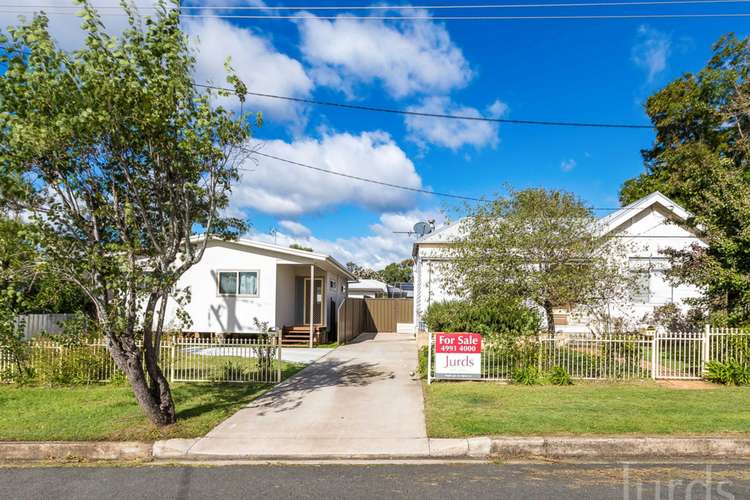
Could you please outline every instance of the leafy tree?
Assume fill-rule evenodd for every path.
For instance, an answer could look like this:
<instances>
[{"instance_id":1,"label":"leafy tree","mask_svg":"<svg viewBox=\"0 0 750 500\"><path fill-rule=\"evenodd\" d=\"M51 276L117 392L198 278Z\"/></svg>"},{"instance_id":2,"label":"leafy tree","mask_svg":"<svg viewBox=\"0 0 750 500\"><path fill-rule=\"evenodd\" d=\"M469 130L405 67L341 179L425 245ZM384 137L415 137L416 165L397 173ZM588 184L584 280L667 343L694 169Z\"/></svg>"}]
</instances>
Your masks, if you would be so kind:
<instances>
[{"instance_id":1,"label":"leafy tree","mask_svg":"<svg viewBox=\"0 0 750 500\"><path fill-rule=\"evenodd\" d=\"M687 222L707 239L709 247L695 246L687 251L669 252L674 264L671 275L674 280L706 287L706 305L715 311L724 311L730 324L750 321L750 161L750 83L747 78L750 67L750 38L740 40L731 34L721 38L714 46L714 54L705 68L695 74L687 73L654 94L647 100L646 109L656 130L655 142L651 148L642 152L646 169L643 174L624 183L620 195L622 203L629 203L655 190L660 191L688 209L695 216Z\"/></svg>"},{"instance_id":2,"label":"leafy tree","mask_svg":"<svg viewBox=\"0 0 750 500\"><path fill-rule=\"evenodd\" d=\"M397 283L407 283L412 281L412 259L407 259L399 262L388 264L384 269L378 272L382 280L389 285L393 285Z\"/></svg>"},{"instance_id":3,"label":"leafy tree","mask_svg":"<svg viewBox=\"0 0 750 500\"><path fill-rule=\"evenodd\" d=\"M159 2L155 14L143 20L129 3L121 2L130 24L118 38L107 34L97 13L86 0L80 0L84 46L70 54L59 49L49 33L47 16L38 14L30 23L9 28L0 64L6 68L0 79L0 196L14 211L29 213L40 260L50 271L78 286L91 302L110 353L132 386L136 399L150 420L157 425L172 424L176 418L171 390L158 361L167 301L180 275L201 259L209 237L193 238L193 231L219 238L230 238L246 228L243 221L220 217L229 195L250 132L247 118L211 105L213 94L198 92L191 77L195 62L185 34L180 30L179 5ZM240 81L231 77L239 96L244 92Z\"/></svg>"},{"instance_id":4,"label":"leafy tree","mask_svg":"<svg viewBox=\"0 0 750 500\"><path fill-rule=\"evenodd\" d=\"M32 229L26 224L12 218L0 217L0 294L4 299L1 304L9 313L18 314L47 313L67 313L88 310L89 303L84 294L73 284L62 279L46 267L40 257L32 237Z\"/></svg>"},{"instance_id":5,"label":"leafy tree","mask_svg":"<svg viewBox=\"0 0 750 500\"><path fill-rule=\"evenodd\" d=\"M297 243L293 243L289 245L289 248L299 250L311 252L313 252L313 248L301 245Z\"/></svg>"},{"instance_id":6,"label":"leafy tree","mask_svg":"<svg viewBox=\"0 0 750 500\"><path fill-rule=\"evenodd\" d=\"M348 262L346 265L347 270L358 279L379 279L381 278L378 272L372 269L361 266L353 262Z\"/></svg>"},{"instance_id":7,"label":"leafy tree","mask_svg":"<svg viewBox=\"0 0 750 500\"><path fill-rule=\"evenodd\" d=\"M556 190L529 189L521 191L511 191L510 195L480 204L470 210L460 227L461 235L449 253L451 258L446 262L446 285L453 293L480 302L491 302L515 298L531 302L545 311L549 335L554 333L553 308L572 305L595 312L607 311L606 303L619 301L632 285L628 272L617 259L621 258L621 248L616 241L599 232L596 218L584 204L572 194Z\"/></svg>"}]
</instances>

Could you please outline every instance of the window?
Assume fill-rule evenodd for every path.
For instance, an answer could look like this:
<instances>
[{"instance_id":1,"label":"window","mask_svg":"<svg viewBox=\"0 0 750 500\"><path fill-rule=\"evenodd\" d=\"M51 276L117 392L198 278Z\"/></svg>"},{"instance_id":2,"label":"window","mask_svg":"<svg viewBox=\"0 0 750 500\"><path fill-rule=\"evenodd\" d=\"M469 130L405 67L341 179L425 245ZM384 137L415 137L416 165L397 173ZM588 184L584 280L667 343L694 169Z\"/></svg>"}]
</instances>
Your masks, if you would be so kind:
<instances>
[{"instance_id":1,"label":"window","mask_svg":"<svg viewBox=\"0 0 750 500\"><path fill-rule=\"evenodd\" d=\"M647 270L638 270L635 275L634 279L633 300L636 302L645 303L649 303L651 294L650 285L650 272Z\"/></svg>"},{"instance_id":2,"label":"window","mask_svg":"<svg viewBox=\"0 0 750 500\"><path fill-rule=\"evenodd\" d=\"M335 290L336 288L336 281L334 280L329 280L329 287L331 290Z\"/></svg>"},{"instance_id":3,"label":"window","mask_svg":"<svg viewBox=\"0 0 750 500\"><path fill-rule=\"evenodd\" d=\"M239 296L258 296L258 271L222 271L218 273L218 287L220 295Z\"/></svg>"}]
</instances>

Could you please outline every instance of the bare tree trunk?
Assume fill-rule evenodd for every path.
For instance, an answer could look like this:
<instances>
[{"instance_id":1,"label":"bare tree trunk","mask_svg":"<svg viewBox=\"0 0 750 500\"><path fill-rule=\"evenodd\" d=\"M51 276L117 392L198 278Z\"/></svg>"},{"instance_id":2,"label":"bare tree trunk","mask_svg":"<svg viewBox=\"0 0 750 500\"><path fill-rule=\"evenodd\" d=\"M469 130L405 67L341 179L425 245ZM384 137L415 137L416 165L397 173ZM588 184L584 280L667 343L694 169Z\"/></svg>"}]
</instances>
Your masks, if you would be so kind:
<instances>
[{"instance_id":1,"label":"bare tree trunk","mask_svg":"<svg viewBox=\"0 0 750 500\"><path fill-rule=\"evenodd\" d=\"M114 338L108 335L107 340L107 346L116 364L126 375L139 405L152 423L158 426L173 424L176 420L176 412L167 381L158 366L146 357L146 365L149 369L149 373L153 373L151 387L143 369L141 350L131 338Z\"/></svg>"},{"instance_id":2,"label":"bare tree trunk","mask_svg":"<svg viewBox=\"0 0 750 500\"><path fill-rule=\"evenodd\" d=\"M550 337L555 337L555 330L553 310L553 305L548 299L544 303L544 308L546 316L547 322L547 331Z\"/></svg>"}]
</instances>

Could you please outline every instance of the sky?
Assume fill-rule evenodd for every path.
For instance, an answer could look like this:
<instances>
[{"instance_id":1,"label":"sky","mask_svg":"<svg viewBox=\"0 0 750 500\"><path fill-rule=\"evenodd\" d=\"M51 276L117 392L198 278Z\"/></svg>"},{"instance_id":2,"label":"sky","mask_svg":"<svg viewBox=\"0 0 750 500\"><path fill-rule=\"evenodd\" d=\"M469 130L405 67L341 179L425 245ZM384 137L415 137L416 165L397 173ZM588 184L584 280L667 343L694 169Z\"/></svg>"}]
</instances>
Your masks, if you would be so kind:
<instances>
[{"instance_id":1,"label":"sky","mask_svg":"<svg viewBox=\"0 0 750 500\"><path fill-rule=\"evenodd\" d=\"M224 19L209 17L184 18L183 26L196 53L195 82L226 85L224 62L228 56L234 69L252 92L428 112L515 119L649 124L643 105L648 96L684 73L699 71L711 56L711 44L728 31L745 37L750 27L750 18L519 20L488 21L396 20L321 18L338 14L368 16L366 11L305 11L302 19ZM644 171L640 151L653 143L651 130L548 127L416 117L310 105L250 96L244 109L263 112L263 127L254 129L251 146L261 152L321 168L414 188L471 197L492 196L510 185L514 188L541 187L570 190L593 208L618 207L618 190L624 181ZM464 205L460 200L405 191L326 174L261 156L250 159L233 191L229 213L246 217L252 227L248 237L282 245L298 243L341 260L379 269L410 256L414 237L405 233L418 221L435 219L439 225L460 215ZM504 9L494 15L537 15L750 12L740 4ZM67 49L75 48L82 40L77 18L65 14L72 0L45 0L54 37ZM267 14L271 11L216 10L227 7L283 5L253 0L195 0L188 4L196 15ZM478 15L478 11L428 11L416 7L386 12L391 15ZM114 32L123 28L123 17L109 14L103 21ZM224 97L215 104L239 111L239 101ZM283 6L337 5L329 0L307 3L296 0ZM0 13L1 25L16 24L17 13ZM114 0L95 0L94 5L113 6ZM370 5L357 0L338 5Z\"/></svg>"}]
</instances>

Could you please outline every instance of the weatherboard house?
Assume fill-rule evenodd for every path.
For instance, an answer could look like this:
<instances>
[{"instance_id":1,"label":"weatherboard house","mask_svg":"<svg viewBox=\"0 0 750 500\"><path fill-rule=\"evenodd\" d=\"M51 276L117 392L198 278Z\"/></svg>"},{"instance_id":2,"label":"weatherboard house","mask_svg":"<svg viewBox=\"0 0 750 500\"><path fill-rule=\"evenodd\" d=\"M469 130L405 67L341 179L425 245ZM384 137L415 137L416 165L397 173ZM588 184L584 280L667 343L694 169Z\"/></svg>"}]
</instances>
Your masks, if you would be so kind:
<instances>
[{"instance_id":1,"label":"weatherboard house","mask_svg":"<svg viewBox=\"0 0 750 500\"><path fill-rule=\"evenodd\" d=\"M685 249L694 244L706 245L699 235L684 224L690 215L685 209L659 192L655 192L600 219L602 230L620 238L628 250L623 264L637 272L637 282L625 302L611 303L610 312L613 318L619 317L636 327L648 327L648 319L655 309L666 304L674 304L683 311L689 308L689 299L699 297L702 291L693 285L673 285L665 278L665 272L669 267L669 261L662 251L666 249ZM451 295L444 283L446 273L450 272L450 254L449 250L453 242L462 237L461 229L464 218L422 236L413 244L414 308L415 330L424 329L423 316L432 303L461 298ZM601 325L597 325L594 319L581 314L573 308L566 307L554 309L554 320L557 332L586 333L601 331Z\"/></svg>"},{"instance_id":2,"label":"weatherboard house","mask_svg":"<svg viewBox=\"0 0 750 500\"><path fill-rule=\"evenodd\" d=\"M174 299L169 300L166 327L179 328L179 317L177 313L180 308L188 314L192 323L186 330L201 334L244 335L258 333L257 320L282 333L285 344L297 343L307 345L325 341L329 331L335 339L337 310L347 295L349 282L357 280L347 269L332 257L324 254L245 239L230 241L212 239L208 244L202 259L188 270L178 281L176 290L190 290L188 302L180 307Z\"/></svg>"}]
</instances>

